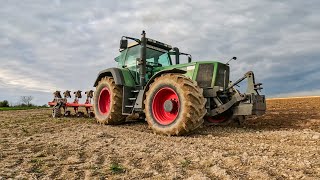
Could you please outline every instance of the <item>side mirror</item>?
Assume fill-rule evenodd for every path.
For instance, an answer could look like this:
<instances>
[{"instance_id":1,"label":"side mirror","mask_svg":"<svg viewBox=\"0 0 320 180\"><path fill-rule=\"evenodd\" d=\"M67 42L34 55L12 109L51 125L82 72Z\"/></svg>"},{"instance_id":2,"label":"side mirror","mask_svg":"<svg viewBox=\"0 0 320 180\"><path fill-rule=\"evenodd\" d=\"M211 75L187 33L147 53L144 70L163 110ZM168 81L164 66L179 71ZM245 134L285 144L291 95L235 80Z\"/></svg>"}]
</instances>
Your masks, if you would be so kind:
<instances>
[{"instance_id":1,"label":"side mirror","mask_svg":"<svg viewBox=\"0 0 320 180\"><path fill-rule=\"evenodd\" d=\"M227 61L226 65L229 65L229 62L233 60L237 60L237 57L234 57L232 58L228 61Z\"/></svg>"},{"instance_id":2,"label":"side mirror","mask_svg":"<svg viewBox=\"0 0 320 180\"><path fill-rule=\"evenodd\" d=\"M120 49L126 49L128 45L128 40L126 39L121 39L120 42Z\"/></svg>"}]
</instances>

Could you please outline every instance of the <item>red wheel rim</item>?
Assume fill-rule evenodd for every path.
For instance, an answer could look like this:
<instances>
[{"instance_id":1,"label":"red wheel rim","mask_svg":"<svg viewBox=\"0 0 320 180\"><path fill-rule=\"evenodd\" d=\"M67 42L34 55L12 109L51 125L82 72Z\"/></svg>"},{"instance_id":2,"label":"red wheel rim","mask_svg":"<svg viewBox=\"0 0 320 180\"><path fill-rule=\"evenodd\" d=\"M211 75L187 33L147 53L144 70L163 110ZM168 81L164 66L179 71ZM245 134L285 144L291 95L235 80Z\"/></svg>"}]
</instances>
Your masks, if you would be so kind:
<instances>
[{"instance_id":1,"label":"red wheel rim","mask_svg":"<svg viewBox=\"0 0 320 180\"><path fill-rule=\"evenodd\" d=\"M226 119L227 118L223 116L217 117L207 116L206 119L208 122L215 123L221 123L225 121Z\"/></svg>"},{"instance_id":2,"label":"red wheel rim","mask_svg":"<svg viewBox=\"0 0 320 180\"><path fill-rule=\"evenodd\" d=\"M175 91L172 88L166 87L159 89L157 93L155 95L152 102L152 111L153 115L158 123L162 125L167 125L173 122L177 117L179 113L180 105L179 98ZM165 107L165 103L166 101L170 103L172 105L171 106L170 110L166 110Z\"/></svg>"},{"instance_id":3,"label":"red wheel rim","mask_svg":"<svg viewBox=\"0 0 320 180\"><path fill-rule=\"evenodd\" d=\"M98 102L99 112L103 115L107 114L109 112L110 106L110 92L108 88L106 87L102 89L99 96Z\"/></svg>"}]
</instances>

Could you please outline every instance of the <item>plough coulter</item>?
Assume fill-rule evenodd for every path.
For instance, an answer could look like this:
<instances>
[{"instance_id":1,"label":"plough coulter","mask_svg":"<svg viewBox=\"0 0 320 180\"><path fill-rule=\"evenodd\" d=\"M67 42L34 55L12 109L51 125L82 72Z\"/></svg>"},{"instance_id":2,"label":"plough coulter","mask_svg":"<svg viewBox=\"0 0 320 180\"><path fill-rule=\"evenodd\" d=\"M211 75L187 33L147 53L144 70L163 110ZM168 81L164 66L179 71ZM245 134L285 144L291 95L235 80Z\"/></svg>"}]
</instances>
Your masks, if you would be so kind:
<instances>
[{"instance_id":1,"label":"plough coulter","mask_svg":"<svg viewBox=\"0 0 320 180\"><path fill-rule=\"evenodd\" d=\"M51 102L47 102L50 107L53 107L52 112L52 117L57 118L57 117L66 116L71 116L71 112L72 111L68 110L68 106L73 108L75 112L75 116L80 117L84 117L84 112L79 111L79 107L83 107L87 110L86 111L88 117L94 117L94 113L92 108L92 104L91 104L93 96L93 91L91 90L85 92L86 96L87 96L86 99L85 103L79 103L79 99L82 98L82 91L79 90L74 92L74 101L72 102L68 102L68 98L71 98L71 91L67 90L63 93L63 98L61 95L61 91L57 91L53 92L54 98ZM63 110L63 115L62 112L62 108Z\"/></svg>"}]
</instances>

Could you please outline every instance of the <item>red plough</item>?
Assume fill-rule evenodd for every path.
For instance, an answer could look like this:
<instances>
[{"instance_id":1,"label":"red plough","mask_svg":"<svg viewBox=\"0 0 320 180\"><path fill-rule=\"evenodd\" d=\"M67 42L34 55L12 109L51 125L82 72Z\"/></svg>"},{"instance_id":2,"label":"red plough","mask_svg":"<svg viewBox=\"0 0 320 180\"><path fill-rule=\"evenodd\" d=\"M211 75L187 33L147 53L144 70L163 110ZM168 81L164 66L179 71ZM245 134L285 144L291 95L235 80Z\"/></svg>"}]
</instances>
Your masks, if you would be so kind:
<instances>
[{"instance_id":1,"label":"red plough","mask_svg":"<svg viewBox=\"0 0 320 180\"><path fill-rule=\"evenodd\" d=\"M73 102L68 102L68 98L72 98L70 92L72 92L68 90L63 93L63 98L61 95L60 91L56 91L53 93L54 97L53 101L49 102L48 101L48 106L53 107L52 113L52 117L56 118L57 117L66 116L71 116L71 111L67 109L69 108L67 107L73 107L76 116L79 117L84 117L84 112L79 111L79 107L83 107L87 110L86 111L88 117L94 117L94 114L91 102L93 97L93 92L92 90L84 92L87 96L86 101L84 104L79 103L79 99L82 98L81 91L79 90L74 92L75 97ZM65 110L64 111L64 114L62 114L61 109Z\"/></svg>"}]
</instances>

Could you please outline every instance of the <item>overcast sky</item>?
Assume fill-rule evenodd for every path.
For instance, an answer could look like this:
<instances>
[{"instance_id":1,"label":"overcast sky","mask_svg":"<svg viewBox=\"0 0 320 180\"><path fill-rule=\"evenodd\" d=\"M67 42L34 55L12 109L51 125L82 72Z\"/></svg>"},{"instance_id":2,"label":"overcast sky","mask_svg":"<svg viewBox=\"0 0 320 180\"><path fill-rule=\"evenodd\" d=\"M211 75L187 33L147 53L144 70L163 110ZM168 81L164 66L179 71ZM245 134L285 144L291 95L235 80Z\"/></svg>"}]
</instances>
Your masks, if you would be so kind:
<instances>
[{"instance_id":1,"label":"overcast sky","mask_svg":"<svg viewBox=\"0 0 320 180\"><path fill-rule=\"evenodd\" d=\"M303 0L267 0L226 0L222 1L206 0L187 1L157 0L150 1L146 0L124 1L88 0L61 1L57 0L1 0L0 17L0 100L6 99L13 103L17 102L20 96L31 95L35 98L33 102L37 104L44 104L52 99L52 92L56 90L83 90L94 89L92 86L99 71L116 65L113 59L118 53L119 41L122 35L140 37L141 30L146 30L148 37L179 47L181 51L191 53L194 61L215 60L225 62L233 56L237 56L238 60L231 63L231 79L235 80L251 69L256 73L256 80L264 84L264 93L269 97L307 95L320 95L320 0Z\"/></svg>"}]
</instances>

